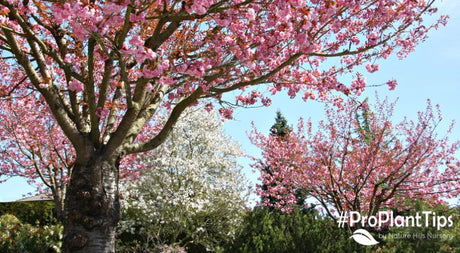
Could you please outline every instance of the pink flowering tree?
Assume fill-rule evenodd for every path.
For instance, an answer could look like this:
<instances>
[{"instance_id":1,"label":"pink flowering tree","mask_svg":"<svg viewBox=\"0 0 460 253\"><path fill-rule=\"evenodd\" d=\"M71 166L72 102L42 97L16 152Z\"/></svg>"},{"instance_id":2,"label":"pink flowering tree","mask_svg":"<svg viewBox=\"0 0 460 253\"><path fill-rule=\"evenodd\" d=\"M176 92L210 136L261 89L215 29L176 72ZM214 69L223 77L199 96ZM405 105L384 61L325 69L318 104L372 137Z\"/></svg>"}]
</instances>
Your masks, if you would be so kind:
<instances>
[{"instance_id":1,"label":"pink flowering tree","mask_svg":"<svg viewBox=\"0 0 460 253\"><path fill-rule=\"evenodd\" d=\"M45 103L34 97L28 96L17 97L0 100L0 107L2 111L0 115L0 182L4 181L11 177L19 176L27 179L29 184L35 184L39 193L50 193L55 203L57 216L60 221L63 217L65 196L75 159L75 151L70 143L50 113ZM130 155L124 159L120 165L120 178L126 178L135 179L147 169L144 163L139 160L137 155ZM152 126L145 129L152 130Z\"/></svg>"},{"instance_id":2,"label":"pink flowering tree","mask_svg":"<svg viewBox=\"0 0 460 253\"><path fill-rule=\"evenodd\" d=\"M323 1L313 0L265 1L217 0L102 1L90 0L56 1L16 0L0 0L1 97L15 99L19 93L39 102L35 110L48 110L75 152L70 180L66 190L64 220L65 233L63 248L65 252L114 252L115 229L120 215L118 193L119 163L125 156L154 149L164 141L181 114L187 107L200 103L206 103L208 108L219 101L221 114L228 119L232 117L232 105L271 104L266 94L246 88L264 84L271 94L286 90L292 98L299 93L306 99L333 99L332 91L348 94L361 93L366 84L362 74L356 72L355 66L368 64L367 71L374 72L379 66L368 63L395 53L403 57L425 38L428 30L446 22L444 16L431 26L424 26L422 17L436 12L432 5L434 1L392 0ZM349 85L341 83L337 78L341 73L351 73L356 79ZM235 101L222 101L222 94L234 91L240 92ZM160 112L165 113L164 121L155 116Z\"/></svg>"},{"instance_id":3,"label":"pink flowering tree","mask_svg":"<svg viewBox=\"0 0 460 253\"><path fill-rule=\"evenodd\" d=\"M343 108L327 107L327 120L319 123L317 131L313 131L313 122L300 120L297 131L292 131L282 140L277 136L272 135L266 136L255 130L251 136L251 141L263 150L262 157L253 166L261 172L262 183L270 187L259 188L258 193L263 196L278 200L274 203L267 201L261 204L271 206L289 212L296 203L295 189L303 189L307 194L307 203L319 205L330 218L336 218L337 212L358 211L365 215L374 215L380 210L387 208L402 209L411 207L418 199L435 206L447 199L457 197L460 192L459 169L454 156L459 147L460 141L450 145L447 137L440 138L436 134L437 127L441 119L440 112L433 109L429 102L425 111L419 113L416 121L404 120L394 125L391 120L394 103L378 100L375 106L371 108L366 99L362 104L350 99ZM266 173L264 167L270 166L271 173Z\"/></svg>"},{"instance_id":4,"label":"pink flowering tree","mask_svg":"<svg viewBox=\"0 0 460 253\"><path fill-rule=\"evenodd\" d=\"M48 107L39 99L31 96L26 99L16 99L0 100L0 107L2 111L0 115L0 179L16 176L27 178L29 183L36 184L39 192L45 192L50 190L54 199L58 218L61 219L64 208L64 198L70 174L75 158L75 153L70 143L61 130L48 111Z\"/></svg>"}]
</instances>

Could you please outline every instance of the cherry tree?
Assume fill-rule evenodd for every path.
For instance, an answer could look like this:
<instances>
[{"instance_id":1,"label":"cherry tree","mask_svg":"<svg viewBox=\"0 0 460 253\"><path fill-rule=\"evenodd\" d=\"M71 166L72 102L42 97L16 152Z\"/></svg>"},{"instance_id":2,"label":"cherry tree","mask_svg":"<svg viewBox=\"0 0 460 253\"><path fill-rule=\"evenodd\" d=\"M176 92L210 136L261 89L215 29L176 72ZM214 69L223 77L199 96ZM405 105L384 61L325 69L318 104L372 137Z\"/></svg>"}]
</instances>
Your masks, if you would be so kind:
<instances>
[{"instance_id":1,"label":"cherry tree","mask_svg":"<svg viewBox=\"0 0 460 253\"><path fill-rule=\"evenodd\" d=\"M263 159L259 159L253 166L261 171L261 177L264 185L273 186L266 189L259 188L258 194L276 199L276 203L261 203L289 212L296 201L295 188L306 190L309 204L319 204L331 218L336 218L337 212L358 211L368 216L374 215L380 210L387 208L401 209L410 207L417 200L421 200L433 206L441 203L447 199L457 197L460 192L460 178L454 155L460 146L460 142L449 144L448 137L438 138L436 131L441 119L441 114L428 103L426 110L419 113L416 121L404 120L397 124L393 124L391 118L395 104L377 99L377 103L372 107L366 101L359 103L351 98L343 108L327 107L327 120L319 122L318 131L313 131L313 122L300 120L298 130L289 132L287 139L282 140L274 135L264 136L255 129L251 137L252 141L263 151ZM264 173L264 167L270 165L271 173Z\"/></svg>"},{"instance_id":2,"label":"cherry tree","mask_svg":"<svg viewBox=\"0 0 460 253\"><path fill-rule=\"evenodd\" d=\"M402 58L413 50L416 44L424 40L428 31L447 21L444 16L431 26L423 25L423 17L435 13L434 0L355 0L298 0L280 1L204 0L114 1L80 0L68 1L0 0L1 96L13 99L16 94L26 94L33 100L38 99L37 111L47 108L75 151L70 180L66 190L64 220L65 233L63 248L65 252L114 252L115 229L120 216L118 190L119 164L124 156L154 149L163 143L183 111L190 106L205 102L210 109L217 101L221 106L218 111L226 118L232 118L232 105L271 104L267 93L246 88L264 85L271 95L285 89L291 97L301 94L306 99L334 99L333 91L346 94L362 92L366 82L354 67L367 63L367 70L371 72L378 70L378 65L368 63L395 53ZM341 83L338 78L343 73L350 73L356 79L349 85ZM223 101L223 93L239 91L235 101ZM155 122L158 111L169 110L166 120ZM150 132L146 126L155 126Z\"/></svg>"},{"instance_id":3,"label":"cherry tree","mask_svg":"<svg viewBox=\"0 0 460 253\"><path fill-rule=\"evenodd\" d=\"M215 111L208 112L198 108L188 108L176 124L167 140L155 150L140 158L143 162L145 167L151 167L136 180L122 180L121 185L123 215L119 228L119 233L131 233L143 242L144 247L175 244L188 247L192 245L199 246L215 252L221 251L223 244L227 243L233 238L236 228L242 221L242 216L246 208L249 184L242 173L241 168L237 163L237 159L242 155L238 145L224 134L222 123Z\"/></svg>"},{"instance_id":4,"label":"cherry tree","mask_svg":"<svg viewBox=\"0 0 460 253\"><path fill-rule=\"evenodd\" d=\"M64 200L75 158L75 152L71 144L58 125L43 102L28 96L20 96L13 99L9 98L0 101L2 112L0 116L0 182L11 177L19 176L27 179L29 184L35 184L39 193L51 193L56 206L57 219L62 220L64 209ZM137 155L130 155L120 163L120 178L126 178L135 179L147 169ZM145 128L151 130L151 126Z\"/></svg>"},{"instance_id":5,"label":"cherry tree","mask_svg":"<svg viewBox=\"0 0 460 253\"><path fill-rule=\"evenodd\" d=\"M44 103L35 97L27 97L27 99L16 99L0 100L0 106L1 110L0 119L0 178L4 178L16 176L27 178L29 183L36 184L40 192L44 192L51 191L56 207L57 217L61 220L64 209L64 198L67 186L75 158L75 153L70 143L61 130L47 108Z\"/></svg>"}]
</instances>

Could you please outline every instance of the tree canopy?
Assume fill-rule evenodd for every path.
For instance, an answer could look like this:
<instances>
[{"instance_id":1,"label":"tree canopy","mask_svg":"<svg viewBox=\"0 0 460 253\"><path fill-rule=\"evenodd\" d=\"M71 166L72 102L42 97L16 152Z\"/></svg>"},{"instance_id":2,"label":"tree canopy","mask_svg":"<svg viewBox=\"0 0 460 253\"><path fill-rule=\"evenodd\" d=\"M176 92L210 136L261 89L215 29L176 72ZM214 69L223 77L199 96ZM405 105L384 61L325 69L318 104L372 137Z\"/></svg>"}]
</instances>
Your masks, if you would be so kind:
<instances>
[{"instance_id":1,"label":"tree canopy","mask_svg":"<svg viewBox=\"0 0 460 253\"><path fill-rule=\"evenodd\" d=\"M333 91L345 94L360 94L366 85L365 80L355 67L366 64L367 71L373 72L379 69L374 60L385 58L394 53L403 58L425 39L428 31L447 21L444 16L433 24L424 24L422 18L437 11L432 6L435 1L391 0L288 0L265 1L217 0L102 1L98 0L42 1L0 0L0 87L0 96L7 102L20 105L19 100L32 101L36 110L46 111L51 115L74 150L75 156L65 198L64 226L66 231L63 247L65 251L88 252L113 251L115 228L119 219L118 168L121 161L126 155L152 150L164 142L182 113L187 107L202 103L210 108L217 104L222 117L231 118L233 105L271 104L270 95L248 88L259 85L265 85L271 95L285 89L292 98L299 94L305 99L331 100L336 104L340 104ZM234 91L242 91L233 101L224 101L222 94ZM350 84L341 83L339 76L345 73L353 75L354 79ZM395 81L388 81L389 87L394 87ZM10 106L0 110L10 110Z\"/></svg>"},{"instance_id":2,"label":"tree canopy","mask_svg":"<svg viewBox=\"0 0 460 253\"><path fill-rule=\"evenodd\" d=\"M215 111L207 112L193 107L185 111L174 128L170 136L158 149L145 155L141 159L145 167L151 167L137 179L133 181L128 178L122 181L122 205L124 214L120 224L119 233L131 233L132 237L142 242L142 246L146 248L162 245L179 245L187 249L194 248L198 253L206 250L216 252L222 251L223 245L230 243L235 235L236 229L242 221L242 215L246 211L249 191L249 186L236 159L242 155L239 145L226 136L223 130L222 123Z\"/></svg>"},{"instance_id":3,"label":"tree canopy","mask_svg":"<svg viewBox=\"0 0 460 253\"><path fill-rule=\"evenodd\" d=\"M258 189L259 195L277 199L278 203L263 202L288 213L296 202L295 189L303 189L306 193L307 202L320 205L330 218L336 218L337 212L357 211L369 216L374 215L380 210L390 208L402 211L414 204L416 200L422 200L433 207L448 199L457 197L460 190L460 181L456 164L460 163L454 156L460 145L459 141L450 143L447 136L440 137L435 133L442 118L438 108L433 108L429 102L426 110L418 113L417 120L413 121L406 119L395 125L391 119L395 104L385 100L379 100L372 106L366 100L360 103L350 99L343 108L327 107L327 120L319 122L317 131L313 131L313 122L300 120L298 130L290 132L284 141L280 141L279 137L271 135L266 136L255 129L251 137L252 142L262 150L262 159L258 159L253 168L260 169L263 186ZM266 166L270 166L270 171L265 170Z\"/></svg>"}]
</instances>

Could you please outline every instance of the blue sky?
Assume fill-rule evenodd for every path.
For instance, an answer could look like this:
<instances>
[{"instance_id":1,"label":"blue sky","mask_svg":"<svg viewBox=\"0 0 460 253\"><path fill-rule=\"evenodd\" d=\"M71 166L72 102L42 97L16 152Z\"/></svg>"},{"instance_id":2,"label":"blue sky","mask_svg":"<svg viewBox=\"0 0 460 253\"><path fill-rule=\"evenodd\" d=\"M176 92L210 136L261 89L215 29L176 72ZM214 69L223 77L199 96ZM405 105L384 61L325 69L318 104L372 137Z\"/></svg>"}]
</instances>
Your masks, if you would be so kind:
<instances>
[{"instance_id":1,"label":"blue sky","mask_svg":"<svg viewBox=\"0 0 460 253\"><path fill-rule=\"evenodd\" d=\"M452 120L456 119L457 123L450 137L451 140L460 140L460 0L438 0L437 5L439 9L438 14L448 14L450 18L447 25L431 32L427 41L419 45L415 51L406 58L400 61L395 55L384 61L380 61L380 70L372 74L365 74L369 85L375 85L382 84L391 79L396 79L399 85L392 92L385 86L374 88L368 88L361 98L369 97L371 101L377 91L381 98L386 96L392 101L398 99L393 118L398 123L404 116L415 119L418 111L425 110L428 98L433 105L439 104L443 116L443 120L438 129L438 134L443 137ZM324 118L323 104L315 101L302 102L301 96L293 100L288 98L287 94L282 94L274 96L272 106L267 108L237 109L234 114L235 120L227 121L225 125L226 131L237 141L241 144L243 150L251 156L258 156L261 152L249 142L247 134L252 129L251 122L253 122L259 131L267 133L273 124L276 111L280 110L287 119L289 124L296 125L300 117L316 122ZM241 159L245 171L253 184L257 182L258 173L253 173L249 165L252 162L248 159ZM460 159L460 152L458 152L458 159ZM429 18L425 22L430 23Z\"/></svg>"},{"instance_id":2,"label":"blue sky","mask_svg":"<svg viewBox=\"0 0 460 253\"><path fill-rule=\"evenodd\" d=\"M446 27L441 27L436 31L432 31L427 41L417 47L416 51L403 60L399 60L395 57L380 62L380 70L373 74L366 75L369 85L384 83L393 78L397 80L399 84L395 90L391 91L385 86L377 88L369 88L362 97L373 97L376 89L381 97L387 96L392 100L400 98L395 110L395 121L405 116L413 119L416 115L417 111L425 109L427 99L431 99L432 103L440 105L444 120L439 129L439 134L443 135L450 121L455 120L460 121L460 0L438 0L439 13L450 15L449 22ZM260 153L248 140L247 134L251 129L252 120L261 132L267 132L274 121L274 117L277 110L281 110L290 123L295 125L300 117L311 118L314 123L324 118L323 104L313 101L303 102L300 97L295 99L289 99L285 93L273 97L273 103L271 107L248 109L236 109L234 116L236 120L226 121L225 126L226 132L241 144L243 151L255 157ZM4 183L0 184L0 201L12 201L20 198L25 194L34 191L34 187L28 185L24 179L13 178ZM258 174L251 171L249 159L241 159L244 170L252 183L257 181ZM460 140L460 122L457 123L451 136L451 140Z\"/></svg>"}]
</instances>

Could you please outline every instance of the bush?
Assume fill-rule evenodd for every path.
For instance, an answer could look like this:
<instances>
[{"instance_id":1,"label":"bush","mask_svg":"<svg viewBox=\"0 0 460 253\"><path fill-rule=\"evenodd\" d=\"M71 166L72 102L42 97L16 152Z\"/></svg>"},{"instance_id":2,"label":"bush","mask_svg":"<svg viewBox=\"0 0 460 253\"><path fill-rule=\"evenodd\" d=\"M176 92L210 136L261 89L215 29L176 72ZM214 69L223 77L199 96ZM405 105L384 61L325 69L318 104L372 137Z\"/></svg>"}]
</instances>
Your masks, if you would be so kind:
<instances>
[{"instance_id":1,"label":"bush","mask_svg":"<svg viewBox=\"0 0 460 253\"><path fill-rule=\"evenodd\" d=\"M416 212L420 212L432 209L438 217L443 216L447 217L452 216L453 220L453 227L445 227L438 230L432 223L430 218L429 221L429 227L396 227L389 229L386 239L382 242L381 253L408 252L409 253L440 252L446 253L449 252L455 252L460 253L460 207L450 208L444 205L437 206L433 209L428 206L424 205L419 201L410 211L400 213L397 215L407 216L412 215ZM410 235L410 238L396 239L392 235L396 234Z\"/></svg>"},{"instance_id":2,"label":"bush","mask_svg":"<svg viewBox=\"0 0 460 253\"><path fill-rule=\"evenodd\" d=\"M13 215L9 214L6 214L0 217L0 252L19 253L32 253L55 252L60 252L61 242L62 241L63 229L61 225L53 225L49 226L47 225L40 227L25 223L26 224L21 223L19 219Z\"/></svg>"},{"instance_id":3,"label":"bush","mask_svg":"<svg viewBox=\"0 0 460 253\"><path fill-rule=\"evenodd\" d=\"M156 252L160 245L170 245L161 251L172 252L178 247L185 249L188 253L199 252L223 252L222 246L231 242L246 210L248 185L236 159L243 154L238 150L238 145L225 135L221 120L217 116L216 112L208 112L204 110L190 109L180 118L167 141L154 151L143 155L139 161L145 169L142 176L134 180L121 180L120 185L122 216L118 229L118 236L117 252Z\"/></svg>"},{"instance_id":4,"label":"bush","mask_svg":"<svg viewBox=\"0 0 460 253\"><path fill-rule=\"evenodd\" d=\"M55 205L53 201L33 201L29 202L16 202L0 203L0 216L6 214L12 214L18 218L21 222L26 223L33 225L37 224L37 221L41 226L48 225L53 225L57 224L57 218L55 210Z\"/></svg>"},{"instance_id":5,"label":"bush","mask_svg":"<svg viewBox=\"0 0 460 253\"><path fill-rule=\"evenodd\" d=\"M245 216L244 223L237 234L234 244L227 247L227 252L262 252L267 253L274 252L279 253L288 252L292 253L299 252L360 252L365 249L348 238L351 237L345 229L338 229L337 226L331 219L320 217L316 211L312 210L303 210L295 209L289 214L259 206Z\"/></svg>"}]
</instances>

